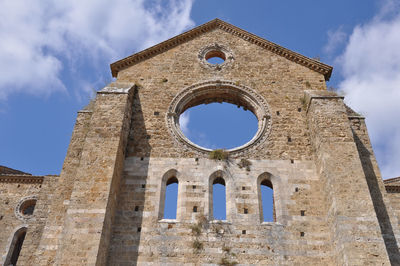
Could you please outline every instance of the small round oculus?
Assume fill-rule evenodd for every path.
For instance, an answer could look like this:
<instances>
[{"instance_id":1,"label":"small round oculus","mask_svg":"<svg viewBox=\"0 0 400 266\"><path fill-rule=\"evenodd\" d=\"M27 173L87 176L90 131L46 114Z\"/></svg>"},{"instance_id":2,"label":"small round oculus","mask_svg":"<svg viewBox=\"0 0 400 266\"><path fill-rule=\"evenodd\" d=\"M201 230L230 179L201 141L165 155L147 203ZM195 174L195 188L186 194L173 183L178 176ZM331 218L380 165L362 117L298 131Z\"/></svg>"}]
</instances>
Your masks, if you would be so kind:
<instances>
[{"instance_id":1,"label":"small round oculus","mask_svg":"<svg viewBox=\"0 0 400 266\"><path fill-rule=\"evenodd\" d=\"M209 69L216 70L220 70L229 66L233 63L234 59L234 56L231 50L227 47L216 43L205 46L199 52L198 57L202 66Z\"/></svg>"},{"instance_id":2,"label":"small round oculus","mask_svg":"<svg viewBox=\"0 0 400 266\"><path fill-rule=\"evenodd\" d=\"M26 220L31 218L34 216L34 212L37 200L37 197L35 196L30 196L22 199L20 201L15 208L15 213L16 217L22 220Z\"/></svg>"}]
</instances>

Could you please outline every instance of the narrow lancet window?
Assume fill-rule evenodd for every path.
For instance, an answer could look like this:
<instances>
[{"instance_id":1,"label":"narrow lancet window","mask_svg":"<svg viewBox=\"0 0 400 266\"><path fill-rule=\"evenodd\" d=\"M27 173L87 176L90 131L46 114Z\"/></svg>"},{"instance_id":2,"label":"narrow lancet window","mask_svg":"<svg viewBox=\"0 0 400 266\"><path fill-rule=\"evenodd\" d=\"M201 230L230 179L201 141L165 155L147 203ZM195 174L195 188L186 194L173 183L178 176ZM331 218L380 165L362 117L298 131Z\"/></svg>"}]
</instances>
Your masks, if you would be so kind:
<instances>
[{"instance_id":1,"label":"narrow lancet window","mask_svg":"<svg viewBox=\"0 0 400 266\"><path fill-rule=\"evenodd\" d=\"M214 220L226 220L226 191L225 180L221 177L219 177L214 179L212 189L213 210L213 216Z\"/></svg>"},{"instance_id":2,"label":"narrow lancet window","mask_svg":"<svg viewBox=\"0 0 400 266\"><path fill-rule=\"evenodd\" d=\"M276 218L275 217L275 210L274 201L273 190L273 186L270 180L266 179L265 179L261 182L260 186L262 205L262 216L263 214L262 220L265 222L275 222Z\"/></svg>"},{"instance_id":3,"label":"narrow lancet window","mask_svg":"<svg viewBox=\"0 0 400 266\"><path fill-rule=\"evenodd\" d=\"M15 232L15 233L12 240L8 254L6 258L5 265L17 265L17 263L23 243L25 238L26 232L26 228L24 227Z\"/></svg>"},{"instance_id":4,"label":"narrow lancet window","mask_svg":"<svg viewBox=\"0 0 400 266\"><path fill-rule=\"evenodd\" d=\"M177 209L178 189L178 179L175 177L171 177L167 180L166 184L165 197L164 210L164 214L163 218L166 219L176 219L177 213Z\"/></svg>"}]
</instances>

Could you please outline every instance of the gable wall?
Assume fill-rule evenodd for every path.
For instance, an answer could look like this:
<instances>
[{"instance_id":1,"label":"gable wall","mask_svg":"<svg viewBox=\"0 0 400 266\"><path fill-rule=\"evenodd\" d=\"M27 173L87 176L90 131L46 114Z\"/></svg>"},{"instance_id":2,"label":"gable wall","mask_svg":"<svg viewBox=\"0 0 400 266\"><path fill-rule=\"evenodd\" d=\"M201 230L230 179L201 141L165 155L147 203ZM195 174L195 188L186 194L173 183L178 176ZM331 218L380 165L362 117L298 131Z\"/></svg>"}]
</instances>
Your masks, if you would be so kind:
<instances>
[{"instance_id":1,"label":"gable wall","mask_svg":"<svg viewBox=\"0 0 400 266\"><path fill-rule=\"evenodd\" d=\"M133 141L129 143L129 156L177 157L194 157L193 152L185 151L176 145L166 127L165 116L169 105L176 94L184 88L196 83L209 80L227 80L250 87L255 90L265 98L269 105L272 121L272 128L270 137L264 145L260 146L258 151L251 154L250 158L277 159L311 159L311 153L305 123L305 114L301 100L303 93L309 83L312 89L325 89L325 83L323 75L284 58L222 30L216 29L181 45L126 69L118 73L118 81L127 81L140 83L140 88L135 100L134 118L133 122L134 128L131 133ZM231 68L224 68L220 71L212 70L203 67L198 60L199 51L205 46L216 43L226 46L233 52L235 60ZM289 134L293 142L288 143L287 138ZM160 112L159 116L154 115L155 110ZM302 112L298 112L298 108L302 108ZM162 82L166 78L169 82ZM150 139L145 138L150 134ZM280 115L275 114L279 111Z\"/></svg>"},{"instance_id":2,"label":"gable wall","mask_svg":"<svg viewBox=\"0 0 400 266\"><path fill-rule=\"evenodd\" d=\"M188 263L221 263L222 259L244 263L265 264L293 264L332 263L331 235L326 219L327 209L323 189L314 165L304 107L301 100L306 89L326 90L325 81L322 75L221 30L217 29L119 72L117 82L134 82L140 86L134 96L133 116L122 182L107 262L111 265L129 264L133 260L140 265L161 262L177 265ZM245 156L252 161L251 172L238 168L237 164L242 157L232 158L228 164L216 162L187 150L175 143L166 125L166 112L173 98L183 89L195 83L218 79L230 81L250 87L266 99L272 119L271 132L267 140ZM227 190L227 223L214 224L209 203L209 179L211 174L221 169L229 178ZM176 221L162 221L159 215L162 204L162 175L171 170L176 170L179 181L178 212ZM278 178L274 183L277 223L261 223L257 178L264 173L272 173ZM198 58L199 50L214 42L229 48L236 58L231 67L214 70L203 67ZM207 221L198 237L192 233L192 228L204 216ZM192 244L197 241L202 242L203 250L195 250ZM193 213L193 206L198 206L198 213ZM231 252L224 251L223 246L230 248ZM248 214L243 213L244 208L248 208ZM301 210L307 214L301 217ZM219 228L223 230L222 234L218 233ZM288 136L293 140L289 143ZM196 163L195 157L200 157ZM153 115L157 111L159 116Z\"/></svg>"}]
</instances>

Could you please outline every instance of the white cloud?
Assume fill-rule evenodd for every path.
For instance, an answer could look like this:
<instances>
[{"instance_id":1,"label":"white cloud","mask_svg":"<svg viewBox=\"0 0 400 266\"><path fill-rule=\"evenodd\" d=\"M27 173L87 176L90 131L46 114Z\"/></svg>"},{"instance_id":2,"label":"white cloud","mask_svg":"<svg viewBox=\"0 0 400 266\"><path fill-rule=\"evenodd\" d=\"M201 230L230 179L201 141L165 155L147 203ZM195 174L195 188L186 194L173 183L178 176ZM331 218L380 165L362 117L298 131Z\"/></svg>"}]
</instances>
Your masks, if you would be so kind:
<instances>
[{"instance_id":1,"label":"white cloud","mask_svg":"<svg viewBox=\"0 0 400 266\"><path fill-rule=\"evenodd\" d=\"M344 52L338 59L344 79L339 85L339 89L346 95L345 101L353 108L365 115L371 139L379 162L383 177L387 178L400 176L400 80L400 13L384 15L387 10L394 11L387 7L395 5L396 1L389 1L382 9L380 13L368 24L355 26Z\"/></svg>"},{"instance_id":2,"label":"white cloud","mask_svg":"<svg viewBox=\"0 0 400 266\"><path fill-rule=\"evenodd\" d=\"M190 110L186 110L185 112L180 115L179 120L180 128L186 137L194 143L201 146L202 147L212 149L217 149L216 145L211 143L207 137L203 132L197 130L193 131L192 132L189 128L190 118Z\"/></svg>"},{"instance_id":3,"label":"white cloud","mask_svg":"<svg viewBox=\"0 0 400 266\"><path fill-rule=\"evenodd\" d=\"M187 110L187 111L180 115L179 120L180 127L182 131L185 135L185 136L189 136L189 131L188 126L190 119L190 111Z\"/></svg>"},{"instance_id":4,"label":"white cloud","mask_svg":"<svg viewBox=\"0 0 400 266\"><path fill-rule=\"evenodd\" d=\"M101 69L108 74L108 64L179 33L193 25L190 15L193 0L171 0L167 1L155 0L150 1L138 0L119 0L113 1L101 0L41 1L16 0L0 0L0 40L0 99L6 99L9 94L17 92L23 92L42 95L47 95L55 91L66 91L65 78L71 78L82 79L82 84L92 83L94 79L77 74L91 70L95 72Z\"/></svg>"},{"instance_id":5,"label":"white cloud","mask_svg":"<svg viewBox=\"0 0 400 266\"><path fill-rule=\"evenodd\" d=\"M346 41L347 35L344 31L342 26L341 25L338 29L334 30L329 30L327 34L328 36L328 41L323 50L325 53L330 54L334 52L338 47Z\"/></svg>"}]
</instances>

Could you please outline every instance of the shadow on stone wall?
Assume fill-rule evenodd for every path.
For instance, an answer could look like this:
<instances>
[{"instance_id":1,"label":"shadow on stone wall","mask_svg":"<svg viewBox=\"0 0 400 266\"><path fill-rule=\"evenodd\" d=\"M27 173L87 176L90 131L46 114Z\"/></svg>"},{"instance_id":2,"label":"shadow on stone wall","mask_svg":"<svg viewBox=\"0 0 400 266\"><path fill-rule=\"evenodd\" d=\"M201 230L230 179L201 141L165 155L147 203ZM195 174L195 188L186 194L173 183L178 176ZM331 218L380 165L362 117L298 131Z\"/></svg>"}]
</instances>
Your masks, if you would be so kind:
<instances>
[{"instance_id":1,"label":"shadow on stone wall","mask_svg":"<svg viewBox=\"0 0 400 266\"><path fill-rule=\"evenodd\" d=\"M353 130L354 137L362 164L363 169L366 179L371 196L374 207L379 223L381 231L389 258L392 265L400 265L400 255L398 245L394 234L393 229L383 197L382 193L379 187L378 180L374 170L373 164L370 158L371 154Z\"/></svg>"},{"instance_id":2,"label":"shadow on stone wall","mask_svg":"<svg viewBox=\"0 0 400 266\"><path fill-rule=\"evenodd\" d=\"M150 136L147 131L144 117L142 107L139 90L140 90L140 87L136 87L134 92L133 101L133 111L131 125L127 147L127 157L132 156L145 157L149 157L151 152L151 147L149 143Z\"/></svg>"},{"instance_id":3,"label":"shadow on stone wall","mask_svg":"<svg viewBox=\"0 0 400 266\"><path fill-rule=\"evenodd\" d=\"M133 111L131 124L126 151L126 158L135 156L134 160L138 160L134 163L135 169L130 169L129 172L124 171L120 186L120 190L117 201L117 207L110 245L108 253L107 265L137 265L137 260L139 252L139 247L145 202L145 194L147 187L146 183L149 164L149 158L151 150L149 143L139 96L137 88L135 89L133 103ZM145 175L140 175L140 173L145 173Z\"/></svg>"}]
</instances>

